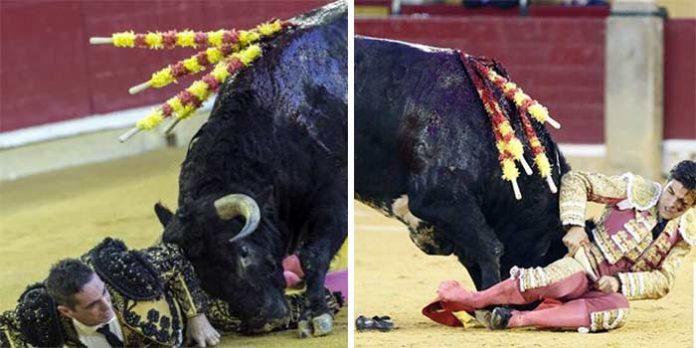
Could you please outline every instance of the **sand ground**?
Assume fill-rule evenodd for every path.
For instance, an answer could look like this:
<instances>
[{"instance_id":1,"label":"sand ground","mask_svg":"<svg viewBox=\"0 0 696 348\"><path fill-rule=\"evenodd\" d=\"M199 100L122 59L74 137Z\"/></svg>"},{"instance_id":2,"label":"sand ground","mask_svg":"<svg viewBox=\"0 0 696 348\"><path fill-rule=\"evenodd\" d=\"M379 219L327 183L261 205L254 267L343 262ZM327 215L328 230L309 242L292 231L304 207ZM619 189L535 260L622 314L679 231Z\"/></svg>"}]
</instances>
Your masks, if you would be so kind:
<instances>
[{"instance_id":1,"label":"sand ground","mask_svg":"<svg viewBox=\"0 0 696 348\"><path fill-rule=\"evenodd\" d=\"M390 315L399 329L387 333L365 332L355 334L355 347L594 347L692 347L693 270L694 252L686 263L681 266L674 288L666 297L657 301L638 301L631 303L631 309L626 326L608 333L582 334L575 332L556 332L522 329L507 331L490 331L486 329L468 329L444 327L419 314L422 307L435 298L435 291L440 281L448 279L456 279L473 289L473 285L466 271L453 256L429 256L421 252L409 239L406 228L401 223L387 218L360 203L355 203L356 232L355 244L355 316Z\"/></svg>"},{"instance_id":2,"label":"sand ground","mask_svg":"<svg viewBox=\"0 0 696 348\"><path fill-rule=\"evenodd\" d=\"M52 263L62 258L79 256L107 236L123 239L130 248L140 248L148 246L159 238L162 229L153 211L153 204L160 200L173 209L177 206L179 166L184 157L185 149L168 149L120 160L62 170L38 175L11 182L0 182L0 235L3 241L0 245L0 312L14 307L17 299L27 285L44 279ZM347 343L346 311L342 310L337 317L335 332L330 336L304 340L297 339L293 330L255 337L224 335L221 347L345 347Z\"/></svg>"}]
</instances>

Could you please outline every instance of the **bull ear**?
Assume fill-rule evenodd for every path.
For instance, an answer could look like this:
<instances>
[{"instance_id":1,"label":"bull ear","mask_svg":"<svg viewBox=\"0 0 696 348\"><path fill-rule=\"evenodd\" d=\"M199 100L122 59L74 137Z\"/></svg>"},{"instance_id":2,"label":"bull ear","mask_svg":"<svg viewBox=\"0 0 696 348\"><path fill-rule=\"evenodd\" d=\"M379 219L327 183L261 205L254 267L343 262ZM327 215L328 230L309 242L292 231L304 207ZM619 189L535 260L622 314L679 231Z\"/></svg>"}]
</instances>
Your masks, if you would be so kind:
<instances>
[{"instance_id":1,"label":"bull ear","mask_svg":"<svg viewBox=\"0 0 696 348\"><path fill-rule=\"evenodd\" d=\"M155 213L163 227L167 228L166 227L172 219L173 217L173 213L165 206L160 202L157 202L154 207Z\"/></svg>"},{"instance_id":2,"label":"bull ear","mask_svg":"<svg viewBox=\"0 0 696 348\"><path fill-rule=\"evenodd\" d=\"M187 233L181 225L177 223L174 223L167 226L164 231L162 237L162 242L176 244L183 248L186 254L186 256L192 259L198 259L204 255L204 248L203 239L189 236L188 237Z\"/></svg>"},{"instance_id":3,"label":"bull ear","mask_svg":"<svg viewBox=\"0 0 696 348\"><path fill-rule=\"evenodd\" d=\"M184 232L181 228L174 228L171 224L168 229L166 227L162 235L162 241L168 243L172 243L182 245L185 243Z\"/></svg>"}]
</instances>

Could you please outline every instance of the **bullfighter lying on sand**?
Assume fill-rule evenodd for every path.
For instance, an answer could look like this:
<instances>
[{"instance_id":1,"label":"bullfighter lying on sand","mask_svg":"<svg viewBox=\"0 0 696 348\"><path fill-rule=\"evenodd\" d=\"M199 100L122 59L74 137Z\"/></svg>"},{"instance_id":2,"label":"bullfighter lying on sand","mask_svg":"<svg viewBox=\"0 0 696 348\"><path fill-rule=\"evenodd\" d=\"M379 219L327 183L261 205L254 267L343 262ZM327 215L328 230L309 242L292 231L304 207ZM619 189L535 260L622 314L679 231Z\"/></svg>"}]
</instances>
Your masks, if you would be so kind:
<instances>
[{"instance_id":1,"label":"bullfighter lying on sand","mask_svg":"<svg viewBox=\"0 0 696 348\"><path fill-rule=\"evenodd\" d=\"M563 177L560 192L560 215L567 232L563 240L569 250L569 255L544 267L511 270L511 277L486 290L477 292L468 291L452 280L441 283L437 292L443 308L451 312L461 311L476 312L477 319L491 329L525 327L577 329L584 332L610 330L621 326L627 317L630 300L658 299L666 295L673 286L677 269L687 256L696 238L696 161L683 161L673 168L664 186L631 174L613 177L583 172L570 172ZM605 211L595 226L586 226L584 221L586 201L606 204ZM545 301L533 311L517 311L501 306L529 304L541 300ZM497 305L492 311L482 310L487 307Z\"/></svg>"},{"instance_id":2,"label":"bullfighter lying on sand","mask_svg":"<svg viewBox=\"0 0 696 348\"><path fill-rule=\"evenodd\" d=\"M54 264L45 282L30 286L21 296L17 307L0 315L0 347L48 346L91 347L169 347L192 343L202 347L219 344L220 335L216 329L224 331L240 331L244 324L231 312L227 303L209 296L203 291L190 263L183 255L181 248L174 244L160 243L143 250L128 250L121 241L108 238L79 259L66 259ZM290 314L286 321L268 329L277 330L296 326L305 301L304 294L286 295L290 308ZM339 310L341 299L326 291L326 301L334 314Z\"/></svg>"}]
</instances>

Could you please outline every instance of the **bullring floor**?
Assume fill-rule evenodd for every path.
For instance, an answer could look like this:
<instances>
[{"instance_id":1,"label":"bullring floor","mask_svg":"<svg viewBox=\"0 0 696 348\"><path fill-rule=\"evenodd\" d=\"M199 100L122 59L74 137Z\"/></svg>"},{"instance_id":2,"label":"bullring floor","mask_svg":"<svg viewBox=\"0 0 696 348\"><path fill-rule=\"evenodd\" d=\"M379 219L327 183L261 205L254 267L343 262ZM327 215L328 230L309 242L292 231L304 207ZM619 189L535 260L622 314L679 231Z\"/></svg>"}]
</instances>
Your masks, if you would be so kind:
<instances>
[{"instance_id":1,"label":"bullring floor","mask_svg":"<svg viewBox=\"0 0 696 348\"><path fill-rule=\"evenodd\" d=\"M375 332L355 333L355 347L569 347L627 347L656 347L671 348L692 346L692 293L694 252L690 255L690 259L681 266L673 290L664 299L632 302L627 324L622 328L608 333L582 334L575 332L557 332L522 329L507 331L490 331L486 329L466 329L445 327L431 321L420 313L422 307L436 297L435 291L440 281L448 279L457 279L470 288L474 288L466 271L453 256L429 256L421 252L409 239L406 228L401 223L387 218L360 203L355 203L355 210L355 315L390 315L399 329L386 333ZM597 205L588 209L592 215L600 211Z\"/></svg>"},{"instance_id":2,"label":"bullring floor","mask_svg":"<svg viewBox=\"0 0 696 348\"><path fill-rule=\"evenodd\" d=\"M170 149L157 151L125 159L73 168L42 174L14 181L0 183L0 235L3 241L0 247L0 312L13 307L17 298L28 284L41 280L46 276L51 264L62 258L79 256L107 236L121 238L130 248L139 248L147 246L159 238L162 229L152 209L154 203L160 200L171 208L176 208L179 166L185 154L185 149ZM346 310L342 310L338 315L334 334L326 337L304 340L297 339L294 331L280 332L264 336L248 337L233 335L224 335L221 347L346 347L347 340Z\"/></svg>"}]
</instances>

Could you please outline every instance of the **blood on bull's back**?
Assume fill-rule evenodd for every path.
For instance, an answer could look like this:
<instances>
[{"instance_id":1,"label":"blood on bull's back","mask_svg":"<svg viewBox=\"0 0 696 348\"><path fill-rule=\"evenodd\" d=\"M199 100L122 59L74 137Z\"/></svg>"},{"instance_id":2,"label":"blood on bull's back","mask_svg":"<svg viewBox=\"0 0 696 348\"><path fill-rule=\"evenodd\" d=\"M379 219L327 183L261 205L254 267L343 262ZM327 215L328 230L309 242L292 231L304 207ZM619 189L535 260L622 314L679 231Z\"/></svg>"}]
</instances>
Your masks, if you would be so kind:
<instances>
[{"instance_id":1,"label":"blood on bull's back","mask_svg":"<svg viewBox=\"0 0 696 348\"><path fill-rule=\"evenodd\" d=\"M556 194L550 192L541 177L521 175L517 180L524 195L523 200L516 200L509 182L503 180L493 126L458 51L410 44L396 41L358 37L356 41L355 130L355 189L359 199L408 224L412 240L426 253L439 255L454 253L468 270L477 286L485 288L499 281L513 265L539 265L559 257L562 246ZM535 127L548 153L553 155L553 177L556 183L568 167L545 128ZM520 129L520 120L513 115L510 119L515 129ZM522 141L526 144L528 140L521 134Z\"/></svg>"}]
</instances>

